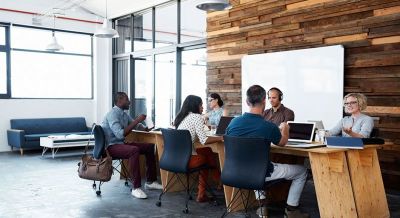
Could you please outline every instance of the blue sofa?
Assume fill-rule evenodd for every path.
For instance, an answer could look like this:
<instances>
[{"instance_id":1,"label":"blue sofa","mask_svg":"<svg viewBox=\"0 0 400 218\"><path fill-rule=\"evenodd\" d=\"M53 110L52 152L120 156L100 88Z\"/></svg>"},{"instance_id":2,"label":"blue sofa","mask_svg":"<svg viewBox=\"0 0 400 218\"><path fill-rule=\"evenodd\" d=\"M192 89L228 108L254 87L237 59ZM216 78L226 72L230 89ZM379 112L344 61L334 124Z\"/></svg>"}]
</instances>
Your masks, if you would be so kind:
<instances>
[{"instance_id":1,"label":"blue sofa","mask_svg":"<svg viewBox=\"0 0 400 218\"><path fill-rule=\"evenodd\" d=\"M8 143L12 150L15 148L19 148L22 156L24 148L35 149L41 149L40 144L40 137L45 137L49 135L54 135L61 134L65 135L70 134L90 134L91 128L86 126L86 122L84 117L72 117L68 118L47 118L25 119L10 119L11 128L7 132Z\"/></svg>"}]
</instances>

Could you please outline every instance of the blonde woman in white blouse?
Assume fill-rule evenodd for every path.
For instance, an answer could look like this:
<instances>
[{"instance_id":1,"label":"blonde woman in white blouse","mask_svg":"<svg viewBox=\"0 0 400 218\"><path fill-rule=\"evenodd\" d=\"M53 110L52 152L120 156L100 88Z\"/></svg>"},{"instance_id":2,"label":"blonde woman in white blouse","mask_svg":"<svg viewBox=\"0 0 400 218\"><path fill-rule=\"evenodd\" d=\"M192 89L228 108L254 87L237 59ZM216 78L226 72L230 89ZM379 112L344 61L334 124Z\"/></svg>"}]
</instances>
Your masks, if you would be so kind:
<instances>
[{"instance_id":1,"label":"blonde woman in white blouse","mask_svg":"<svg viewBox=\"0 0 400 218\"><path fill-rule=\"evenodd\" d=\"M205 164L216 167L217 165L214 155L210 147L194 148L194 143L197 139L202 145L219 141L222 141L222 137L207 137L204 131L204 120L201 115L203 111L203 103L200 97L193 95L189 95L185 99L181 108L174 121L175 129L184 129L189 130L193 144L191 160L190 158L189 163L189 168L195 168ZM205 192L206 188L206 183L208 176L208 170L200 170L199 180L197 202L205 202L209 200ZM216 170L212 177L219 182L220 179L220 172Z\"/></svg>"}]
</instances>

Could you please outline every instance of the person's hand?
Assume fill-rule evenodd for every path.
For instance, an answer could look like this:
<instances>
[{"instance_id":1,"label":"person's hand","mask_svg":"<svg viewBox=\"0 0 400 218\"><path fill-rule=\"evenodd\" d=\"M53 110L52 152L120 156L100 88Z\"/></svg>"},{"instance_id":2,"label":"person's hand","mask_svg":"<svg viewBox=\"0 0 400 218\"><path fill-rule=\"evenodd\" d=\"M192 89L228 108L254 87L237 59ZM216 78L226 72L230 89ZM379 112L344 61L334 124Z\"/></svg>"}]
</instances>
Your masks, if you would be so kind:
<instances>
[{"instance_id":1,"label":"person's hand","mask_svg":"<svg viewBox=\"0 0 400 218\"><path fill-rule=\"evenodd\" d=\"M351 135L352 131L352 127L343 127L343 130L346 134Z\"/></svg>"},{"instance_id":2,"label":"person's hand","mask_svg":"<svg viewBox=\"0 0 400 218\"><path fill-rule=\"evenodd\" d=\"M136 118L138 122L141 122L145 120L146 119L146 115L142 114L140 115Z\"/></svg>"}]
</instances>

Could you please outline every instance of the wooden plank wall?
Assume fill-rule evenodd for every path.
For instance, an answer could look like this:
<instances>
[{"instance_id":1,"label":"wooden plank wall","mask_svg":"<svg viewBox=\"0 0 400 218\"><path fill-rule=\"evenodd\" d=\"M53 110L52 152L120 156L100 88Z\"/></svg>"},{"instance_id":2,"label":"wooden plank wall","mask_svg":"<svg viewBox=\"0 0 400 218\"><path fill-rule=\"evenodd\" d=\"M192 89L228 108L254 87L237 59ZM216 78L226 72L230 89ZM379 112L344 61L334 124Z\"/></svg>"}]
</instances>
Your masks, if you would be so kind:
<instances>
[{"instance_id":1,"label":"wooden plank wall","mask_svg":"<svg viewBox=\"0 0 400 218\"><path fill-rule=\"evenodd\" d=\"M368 106L366 113L376 118L375 125L380 131L380 136L396 144L393 148L379 152L385 184L390 187L400 189L400 142L400 1L375 0L238 0L230 0L233 7L230 11L215 12L207 13L207 51L208 55L207 78L208 92L216 92L221 94L231 114L241 114L241 64L240 59L245 55L317 47L329 45L342 44L345 48L345 93L354 92L364 93L368 98Z\"/></svg>"}]
</instances>

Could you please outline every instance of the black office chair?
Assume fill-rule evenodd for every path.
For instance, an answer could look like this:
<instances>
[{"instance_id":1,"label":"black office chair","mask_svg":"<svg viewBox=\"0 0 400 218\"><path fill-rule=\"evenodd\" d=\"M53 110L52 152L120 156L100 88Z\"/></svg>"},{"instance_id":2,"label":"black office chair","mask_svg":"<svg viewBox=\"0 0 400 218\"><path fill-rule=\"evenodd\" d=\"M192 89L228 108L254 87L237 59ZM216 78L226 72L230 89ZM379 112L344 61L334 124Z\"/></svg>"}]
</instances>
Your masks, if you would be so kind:
<instances>
[{"instance_id":1,"label":"black office chair","mask_svg":"<svg viewBox=\"0 0 400 218\"><path fill-rule=\"evenodd\" d=\"M190 132L187 130L161 129L162 134L164 141L164 150L161 158L159 164L160 168L167 171L174 173L167 183L161 194L159 196L159 200L155 203L159 208L161 205L161 198L168 190L171 187L178 181L185 187L187 194L185 204L185 209L182 211L187 214L189 212L188 207L188 201L192 199L192 194L197 183L190 184L190 178L197 180L192 174L200 171L206 169L212 169L208 165L204 165L196 168L189 169L188 166L189 161L192 154L192 144ZM186 179L186 183L182 180L179 174L185 174ZM215 200L215 196L207 184L205 184L208 191L212 194ZM176 178L176 180L172 179Z\"/></svg>"},{"instance_id":2,"label":"black office chair","mask_svg":"<svg viewBox=\"0 0 400 218\"><path fill-rule=\"evenodd\" d=\"M246 217L251 217L248 213L248 208L253 204L249 204L249 198L251 193L255 190L262 192L273 185L285 180L283 179L279 179L267 182L265 182L268 167L270 146L267 146L270 142L263 138L234 137L225 135L224 137L225 151L225 160L223 169L221 175L221 180L224 185L239 188L238 192L235 193L232 200L227 207L222 217L225 217L230 211L235 208L234 206L237 200L241 199L244 206ZM242 189L248 189L247 195Z\"/></svg>"},{"instance_id":3,"label":"black office chair","mask_svg":"<svg viewBox=\"0 0 400 218\"><path fill-rule=\"evenodd\" d=\"M93 133L95 139L95 143L93 151L93 157L97 159L100 159L103 155L103 158L106 154L105 149L107 141L106 140L103 128L99 125L94 125L92 129L92 135ZM114 159L113 157L113 170L115 170L119 173L121 174L121 172L122 171L126 173L129 173L126 168L122 160L123 159ZM96 192L97 196L101 196L101 186L104 182L99 181L98 189ZM127 175L126 174L125 186L128 186L128 179L130 179L131 178ZM92 187L96 190L97 184L96 186L96 181L93 181L93 183ZM121 166L121 171L117 167Z\"/></svg>"}]
</instances>

